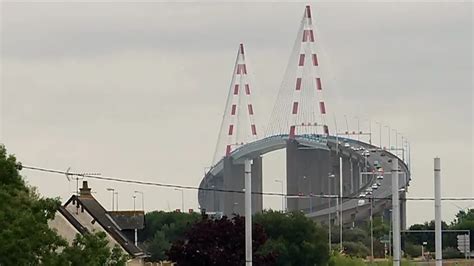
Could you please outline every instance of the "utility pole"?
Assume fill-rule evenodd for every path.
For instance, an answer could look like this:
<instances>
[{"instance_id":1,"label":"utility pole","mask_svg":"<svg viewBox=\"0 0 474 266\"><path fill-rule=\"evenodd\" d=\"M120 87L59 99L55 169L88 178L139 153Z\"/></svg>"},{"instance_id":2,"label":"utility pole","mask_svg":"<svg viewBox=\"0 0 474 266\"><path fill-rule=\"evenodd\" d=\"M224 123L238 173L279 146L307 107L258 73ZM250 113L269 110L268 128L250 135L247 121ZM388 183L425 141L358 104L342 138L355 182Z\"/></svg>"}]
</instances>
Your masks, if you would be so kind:
<instances>
[{"instance_id":1,"label":"utility pole","mask_svg":"<svg viewBox=\"0 0 474 266\"><path fill-rule=\"evenodd\" d=\"M440 170L441 172L440 165L440 158L436 157L434 160L434 177L435 211L435 250L436 266L442 266L442 248L441 215L441 179Z\"/></svg>"},{"instance_id":2,"label":"utility pole","mask_svg":"<svg viewBox=\"0 0 474 266\"><path fill-rule=\"evenodd\" d=\"M332 248L332 234L331 229L332 231L331 210L330 212L331 204L331 197L328 197L328 227L329 237L328 235L329 241L328 239L329 245L329 250L331 254ZM330 173L329 172L328 179L329 177L328 184L328 194L331 195L332 195L332 193L330 185L333 178L335 178L335 175ZM335 210L337 211L337 204Z\"/></svg>"},{"instance_id":3,"label":"utility pole","mask_svg":"<svg viewBox=\"0 0 474 266\"><path fill-rule=\"evenodd\" d=\"M400 241L400 215L399 196L399 192L398 188L399 184L399 173L398 158L394 158L392 161L392 167L391 172L392 170L392 213L393 235L393 266L400 266L400 248L401 250Z\"/></svg>"},{"instance_id":4,"label":"utility pole","mask_svg":"<svg viewBox=\"0 0 474 266\"><path fill-rule=\"evenodd\" d=\"M245 187L245 234L246 262L246 266L252 266L252 221L251 198L251 160L246 159L244 163Z\"/></svg>"},{"instance_id":5,"label":"utility pole","mask_svg":"<svg viewBox=\"0 0 474 266\"><path fill-rule=\"evenodd\" d=\"M370 198L370 223L371 247L371 262L373 262L374 258L374 246L373 229L373 202L374 200L373 193Z\"/></svg>"},{"instance_id":6,"label":"utility pole","mask_svg":"<svg viewBox=\"0 0 474 266\"><path fill-rule=\"evenodd\" d=\"M134 217L136 214L136 195L134 195L132 196L133 200L133 207ZM134 243L136 247L137 245L138 239L137 228L135 228L134 231Z\"/></svg>"},{"instance_id":7,"label":"utility pole","mask_svg":"<svg viewBox=\"0 0 474 266\"><path fill-rule=\"evenodd\" d=\"M343 204L343 198L342 200L343 194L343 175L342 177L343 171L343 161L341 156L340 159L340 181L339 185L340 209L339 221L340 229L340 247L341 253L343 250L343 208L342 210Z\"/></svg>"}]
</instances>

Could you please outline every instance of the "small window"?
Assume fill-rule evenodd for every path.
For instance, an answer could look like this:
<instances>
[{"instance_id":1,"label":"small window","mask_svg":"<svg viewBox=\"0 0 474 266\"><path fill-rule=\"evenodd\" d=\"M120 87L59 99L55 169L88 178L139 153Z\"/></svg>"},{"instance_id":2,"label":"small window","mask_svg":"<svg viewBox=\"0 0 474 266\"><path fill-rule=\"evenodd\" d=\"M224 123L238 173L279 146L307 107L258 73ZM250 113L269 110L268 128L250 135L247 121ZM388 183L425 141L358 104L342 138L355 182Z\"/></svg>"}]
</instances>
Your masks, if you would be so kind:
<instances>
[{"instance_id":1,"label":"small window","mask_svg":"<svg viewBox=\"0 0 474 266\"><path fill-rule=\"evenodd\" d=\"M228 135L232 135L233 134L233 130L234 126L233 125L229 125Z\"/></svg>"},{"instance_id":2,"label":"small window","mask_svg":"<svg viewBox=\"0 0 474 266\"><path fill-rule=\"evenodd\" d=\"M237 107L234 103L232 106L231 115L235 115L236 113L236 109Z\"/></svg>"},{"instance_id":3,"label":"small window","mask_svg":"<svg viewBox=\"0 0 474 266\"><path fill-rule=\"evenodd\" d=\"M251 126L251 130L253 135L257 135L256 127L255 124L252 124Z\"/></svg>"},{"instance_id":4,"label":"small window","mask_svg":"<svg viewBox=\"0 0 474 266\"><path fill-rule=\"evenodd\" d=\"M237 84L235 84L234 89L234 95L238 95L239 87L239 85Z\"/></svg>"},{"instance_id":5,"label":"small window","mask_svg":"<svg viewBox=\"0 0 474 266\"><path fill-rule=\"evenodd\" d=\"M250 95L250 89L249 84L245 84L245 90L247 95Z\"/></svg>"}]
</instances>

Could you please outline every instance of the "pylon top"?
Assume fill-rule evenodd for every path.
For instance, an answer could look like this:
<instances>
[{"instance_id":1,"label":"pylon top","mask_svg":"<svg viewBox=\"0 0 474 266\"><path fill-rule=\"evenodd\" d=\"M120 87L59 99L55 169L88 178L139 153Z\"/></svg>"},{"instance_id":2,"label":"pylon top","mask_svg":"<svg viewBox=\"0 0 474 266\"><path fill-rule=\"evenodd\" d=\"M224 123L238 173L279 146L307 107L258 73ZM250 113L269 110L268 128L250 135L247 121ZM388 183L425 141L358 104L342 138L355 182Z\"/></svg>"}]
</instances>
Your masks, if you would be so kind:
<instances>
[{"instance_id":1,"label":"pylon top","mask_svg":"<svg viewBox=\"0 0 474 266\"><path fill-rule=\"evenodd\" d=\"M246 57L243 43L240 43L235 63L225 109L214 156L213 163L217 163L223 156L229 156L233 149L249 142L257 139L257 127L255 123L255 110L251 100L251 95L253 88L248 73L248 66L245 57Z\"/></svg>"},{"instance_id":2,"label":"pylon top","mask_svg":"<svg viewBox=\"0 0 474 266\"><path fill-rule=\"evenodd\" d=\"M283 134L289 134L291 137L298 134L330 134L326 123L326 107L323 95L323 83L321 78L320 65L318 54L318 41L313 23L313 17L310 6L308 4L305 8L291 56L279 92L277 100L272 113L266 135Z\"/></svg>"}]
</instances>

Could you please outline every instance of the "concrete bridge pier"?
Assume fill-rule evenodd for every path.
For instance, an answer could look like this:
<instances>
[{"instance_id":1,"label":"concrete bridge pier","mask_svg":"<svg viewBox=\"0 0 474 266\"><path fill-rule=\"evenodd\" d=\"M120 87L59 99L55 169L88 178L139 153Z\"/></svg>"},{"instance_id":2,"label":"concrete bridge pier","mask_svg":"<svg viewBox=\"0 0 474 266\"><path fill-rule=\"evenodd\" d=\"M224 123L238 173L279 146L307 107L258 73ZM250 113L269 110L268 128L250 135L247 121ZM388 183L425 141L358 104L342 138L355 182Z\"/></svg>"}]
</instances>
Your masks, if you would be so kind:
<instances>
[{"instance_id":1,"label":"concrete bridge pier","mask_svg":"<svg viewBox=\"0 0 474 266\"><path fill-rule=\"evenodd\" d=\"M324 205L326 200L317 197L307 198L311 193L315 196L328 193L329 187L329 183L330 164L330 152L327 150L313 148L300 145L296 140L289 140L286 147L287 179L287 194L294 195L302 194L307 197L301 198L287 198L287 206L289 211L298 210L303 210L307 211L311 210L316 211L317 206Z\"/></svg>"},{"instance_id":2,"label":"concrete bridge pier","mask_svg":"<svg viewBox=\"0 0 474 266\"><path fill-rule=\"evenodd\" d=\"M230 216L234 214L245 215L244 186L244 164L239 164L235 163L231 156L224 158L223 185L224 190L236 191L237 192L223 192L223 208L221 209L225 215ZM258 157L253 159L251 169L252 173L251 177L252 183L252 192L262 193L262 157ZM263 207L263 198L261 194L252 194L252 213L262 212ZM243 193L238 193L237 191L242 192Z\"/></svg>"}]
</instances>

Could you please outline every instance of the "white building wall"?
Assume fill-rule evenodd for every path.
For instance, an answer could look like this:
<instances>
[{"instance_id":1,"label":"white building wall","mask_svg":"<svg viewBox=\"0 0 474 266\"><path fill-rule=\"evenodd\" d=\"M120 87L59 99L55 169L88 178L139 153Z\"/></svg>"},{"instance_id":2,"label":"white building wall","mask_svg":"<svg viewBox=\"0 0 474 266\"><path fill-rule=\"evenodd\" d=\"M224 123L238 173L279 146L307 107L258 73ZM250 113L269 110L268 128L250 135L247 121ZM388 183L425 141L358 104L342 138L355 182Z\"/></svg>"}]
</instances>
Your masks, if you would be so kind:
<instances>
[{"instance_id":1,"label":"white building wall","mask_svg":"<svg viewBox=\"0 0 474 266\"><path fill-rule=\"evenodd\" d=\"M48 226L53 229L68 242L69 246L72 243L76 236L79 232L58 210L55 215L54 219L48 221Z\"/></svg>"}]
</instances>

